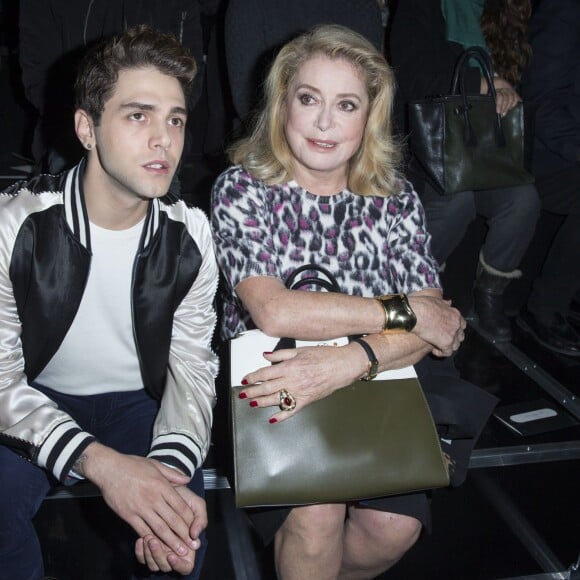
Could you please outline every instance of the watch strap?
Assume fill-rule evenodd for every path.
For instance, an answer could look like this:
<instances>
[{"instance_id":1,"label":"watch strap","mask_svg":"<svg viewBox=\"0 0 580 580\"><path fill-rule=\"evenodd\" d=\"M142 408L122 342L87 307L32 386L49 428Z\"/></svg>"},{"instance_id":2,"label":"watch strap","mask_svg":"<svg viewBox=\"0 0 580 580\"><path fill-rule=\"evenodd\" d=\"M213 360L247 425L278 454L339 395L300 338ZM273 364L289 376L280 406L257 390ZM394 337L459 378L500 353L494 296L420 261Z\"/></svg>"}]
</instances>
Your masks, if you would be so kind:
<instances>
[{"instance_id":1,"label":"watch strap","mask_svg":"<svg viewBox=\"0 0 580 580\"><path fill-rule=\"evenodd\" d=\"M361 338L358 337L351 340L360 345L364 350L369 360L369 364L366 376L361 379L367 381L373 380L377 376L379 363L377 358L374 352L369 344Z\"/></svg>"}]
</instances>

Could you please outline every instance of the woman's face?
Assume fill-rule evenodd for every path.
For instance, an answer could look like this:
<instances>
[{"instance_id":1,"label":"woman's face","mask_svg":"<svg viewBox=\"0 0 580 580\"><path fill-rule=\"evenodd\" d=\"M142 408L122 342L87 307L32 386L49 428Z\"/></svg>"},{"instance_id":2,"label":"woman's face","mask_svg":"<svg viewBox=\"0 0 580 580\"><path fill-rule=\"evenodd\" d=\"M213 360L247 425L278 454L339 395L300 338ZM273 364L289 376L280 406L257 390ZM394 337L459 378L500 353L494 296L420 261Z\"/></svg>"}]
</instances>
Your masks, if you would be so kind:
<instances>
[{"instance_id":1,"label":"woman's face","mask_svg":"<svg viewBox=\"0 0 580 580\"><path fill-rule=\"evenodd\" d=\"M346 187L348 162L358 150L363 136L369 108L369 100L365 83L355 68L345 60L333 60L323 55L315 55L302 64L289 88L286 105L287 111L285 126L285 135L295 162L294 180L313 193L326 195L340 191Z\"/></svg>"}]
</instances>

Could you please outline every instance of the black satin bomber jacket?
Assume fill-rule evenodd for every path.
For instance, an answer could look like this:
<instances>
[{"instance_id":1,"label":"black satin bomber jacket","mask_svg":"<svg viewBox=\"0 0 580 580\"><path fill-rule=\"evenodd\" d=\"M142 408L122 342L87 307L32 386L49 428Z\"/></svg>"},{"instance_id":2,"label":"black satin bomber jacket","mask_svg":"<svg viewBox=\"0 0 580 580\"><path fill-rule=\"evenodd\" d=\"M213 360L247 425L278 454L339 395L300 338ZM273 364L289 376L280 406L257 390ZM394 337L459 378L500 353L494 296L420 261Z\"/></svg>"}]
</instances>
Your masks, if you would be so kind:
<instances>
[{"instance_id":1,"label":"black satin bomber jacket","mask_svg":"<svg viewBox=\"0 0 580 580\"><path fill-rule=\"evenodd\" d=\"M82 298L91 262L90 230L82 191L83 161L78 166L58 176L44 175L14 185L0 195L0 443L18 452L64 481L81 452L94 438L31 384L57 351L75 317ZM201 210L187 207L183 201L167 202L154 198L150 203L133 269L132 292L133 330L145 389L160 402L149 456L180 469L190 476L202 464L209 447L218 360L210 345L216 320L213 304L218 277L208 220Z\"/></svg>"}]
</instances>

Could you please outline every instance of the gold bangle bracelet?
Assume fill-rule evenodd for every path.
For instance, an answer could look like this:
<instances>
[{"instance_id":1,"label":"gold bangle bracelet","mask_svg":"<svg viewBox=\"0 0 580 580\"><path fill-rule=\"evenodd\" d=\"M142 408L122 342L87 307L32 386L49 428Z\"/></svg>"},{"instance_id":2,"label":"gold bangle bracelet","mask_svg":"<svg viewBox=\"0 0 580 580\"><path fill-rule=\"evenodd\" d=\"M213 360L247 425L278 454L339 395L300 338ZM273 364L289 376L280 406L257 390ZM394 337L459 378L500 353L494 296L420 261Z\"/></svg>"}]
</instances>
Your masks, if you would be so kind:
<instances>
[{"instance_id":1,"label":"gold bangle bracelet","mask_svg":"<svg viewBox=\"0 0 580 580\"><path fill-rule=\"evenodd\" d=\"M417 321L416 316L411 307L405 294L395 294L393 295L384 295L375 298L381 305L384 308L385 320L382 333L385 334L405 332L410 332L415 326Z\"/></svg>"}]
</instances>

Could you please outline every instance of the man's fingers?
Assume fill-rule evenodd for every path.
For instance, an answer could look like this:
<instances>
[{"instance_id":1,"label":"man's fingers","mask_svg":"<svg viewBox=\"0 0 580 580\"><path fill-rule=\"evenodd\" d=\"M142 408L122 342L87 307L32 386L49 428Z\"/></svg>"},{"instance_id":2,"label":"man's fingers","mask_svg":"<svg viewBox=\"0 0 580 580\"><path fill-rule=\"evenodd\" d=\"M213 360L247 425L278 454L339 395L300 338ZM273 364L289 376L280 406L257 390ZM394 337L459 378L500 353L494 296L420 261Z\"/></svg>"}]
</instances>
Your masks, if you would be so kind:
<instances>
[{"instance_id":1,"label":"man's fingers","mask_svg":"<svg viewBox=\"0 0 580 580\"><path fill-rule=\"evenodd\" d=\"M194 514L194 520L190 527L190 535L191 541L190 546L195 550L199 549L201 543L198 538L208 525L208 521L206 505L204 498L199 496L186 487L179 487L175 489L181 495L192 510Z\"/></svg>"},{"instance_id":2,"label":"man's fingers","mask_svg":"<svg viewBox=\"0 0 580 580\"><path fill-rule=\"evenodd\" d=\"M172 507L167 499L154 506L153 510L139 517L130 518L126 519L140 537L154 536L158 538L179 555L185 555L190 547L190 527L194 520L194 514L189 506L172 487L169 495L178 497L172 499L174 506Z\"/></svg>"},{"instance_id":3,"label":"man's fingers","mask_svg":"<svg viewBox=\"0 0 580 580\"><path fill-rule=\"evenodd\" d=\"M195 561L195 550L189 550L185 556L179 557L158 539L155 536L149 535L137 540L135 546L135 554L139 562L146 565L153 572L161 571L166 573L174 571L184 575L191 573L194 567Z\"/></svg>"},{"instance_id":4,"label":"man's fingers","mask_svg":"<svg viewBox=\"0 0 580 580\"><path fill-rule=\"evenodd\" d=\"M190 540L189 533L189 528L193 518L187 523L176 513L168 507L156 514L151 514L148 523L154 536L158 538L179 556L183 556L187 553ZM186 507L188 511L191 512L190 508Z\"/></svg>"},{"instance_id":5,"label":"man's fingers","mask_svg":"<svg viewBox=\"0 0 580 580\"><path fill-rule=\"evenodd\" d=\"M169 554L172 552L155 537L149 537L144 541L147 565L151 571L171 572L173 569L168 559Z\"/></svg>"},{"instance_id":6,"label":"man's fingers","mask_svg":"<svg viewBox=\"0 0 580 580\"><path fill-rule=\"evenodd\" d=\"M194 550L200 549L199 548L201 544L199 538L202 533L207 527L208 523L208 519L205 515L205 509L203 514L197 514L190 528L191 546Z\"/></svg>"},{"instance_id":7,"label":"man's fingers","mask_svg":"<svg viewBox=\"0 0 580 580\"><path fill-rule=\"evenodd\" d=\"M190 482L190 477L186 475L179 470L175 468L169 467L163 464L156 460L152 460L157 468L167 480L176 485L186 485Z\"/></svg>"},{"instance_id":8,"label":"man's fingers","mask_svg":"<svg viewBox=\"0 0 580 580\"><path fill-rule=\"evenodd\" d=\"M169 564L173 570L183 575L190 574L193 569L195 565L195 551L191 550L186 557L179 557L175 554L171 553L168 554L167 559Z\"/></svg>"},{"instance_id":9,"label":"man's fingers","mask_svg":"<svg viewBox=\"0 0 580 580\"><path fill-rule=\"evenodd\" d=\"M139 537L136 541L135 546L135 556L137 560L140 564L145 564L146 560L144 550L144 542L143 538Z\"/></svg>"},{"instance_id":10,"label":"man's fingers","mask_svg":"<svg viewBox=\"0 0 580 580\"><path fill-rule=\"evenodd\" d=\"M127 523L134 529L138 536L142 538L152 535L153 533L147 522L140 517L136 516L135 518L127 520Z\"/></svg>"},{"instance_id":11,"label":"man's fingers","mask_svg":"<svg viewBox=\"0 0 580 580\"><path fill-rule=\"evenodd\" d=\"M157 561L154 552L159 550L161 545L158 540L157 542L153 537L147 537L144 541L145 562L150 571L156 572L159 571L168 572L172 570L165 558L165 566L159 565L163 558L159 558L160 562Z\"/></svg>"}]
</instances>

